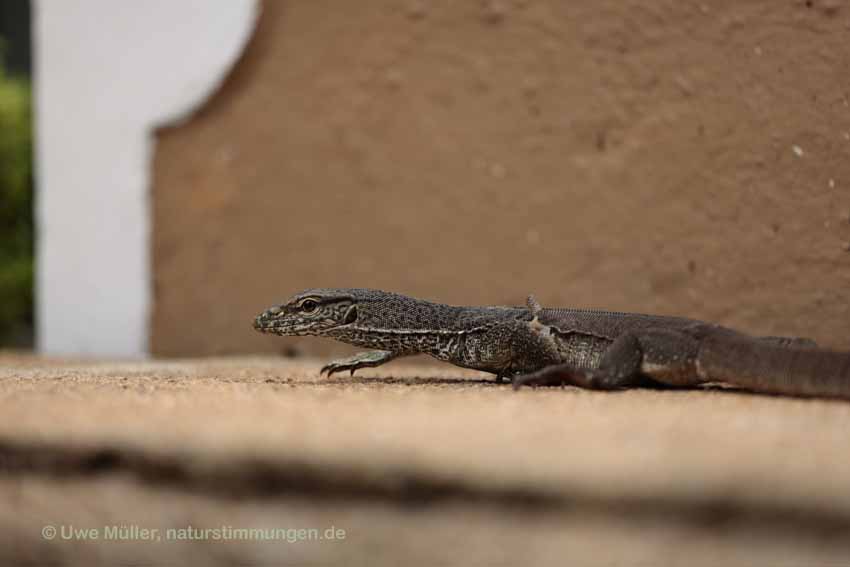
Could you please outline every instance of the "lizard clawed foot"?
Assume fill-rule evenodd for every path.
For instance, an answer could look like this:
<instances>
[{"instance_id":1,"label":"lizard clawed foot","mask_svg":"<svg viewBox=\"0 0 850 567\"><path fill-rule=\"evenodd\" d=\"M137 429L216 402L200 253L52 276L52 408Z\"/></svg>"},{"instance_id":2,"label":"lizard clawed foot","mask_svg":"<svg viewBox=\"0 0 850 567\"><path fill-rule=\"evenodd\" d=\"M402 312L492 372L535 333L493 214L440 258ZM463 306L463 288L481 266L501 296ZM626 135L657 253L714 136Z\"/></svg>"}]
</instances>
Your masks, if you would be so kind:
<instances>
[{"instance_id":1,"label":"lizard clawed foot","mask_svg":"<svg viewBox=\"0 0 850 567\"><path fill-rule=\"evenodd\" d=\"M336 373L348 370L353 377L355 371L361 368L372 367L376 367L381 365L398 356L390 351L369 351L357 354L349 358L330 362L321 368L320 375L326 374L330 376Z\"/></svg>"},{"instance_id":2,"label":"lizard clawed foot","mask_svg":"<svg viewBox=\"0 0 850 567\"><path fill-rule=\"evenodd\" d=\"M523 386L556 386L573 385L586 387L593 382L593 376L592 371L573 367L569 365L564 364L562 365L553 365L531 373L515 376L512 381L513 389L517 390Z\"/></svg>"},{"instance_id":3,"label":"lizard clawed foot","mask_svg":"<svg viewBox=\"0 0 850 567\"><path fill-rule=\"evenodd\" d=\"M325 375L326 373L328 377L336 373L344 371L348 369L353 377L355 370L367 365L351 364L346 364L342 362L331 362L321 368L320 375Z\"/></svg>"}]
</instances>

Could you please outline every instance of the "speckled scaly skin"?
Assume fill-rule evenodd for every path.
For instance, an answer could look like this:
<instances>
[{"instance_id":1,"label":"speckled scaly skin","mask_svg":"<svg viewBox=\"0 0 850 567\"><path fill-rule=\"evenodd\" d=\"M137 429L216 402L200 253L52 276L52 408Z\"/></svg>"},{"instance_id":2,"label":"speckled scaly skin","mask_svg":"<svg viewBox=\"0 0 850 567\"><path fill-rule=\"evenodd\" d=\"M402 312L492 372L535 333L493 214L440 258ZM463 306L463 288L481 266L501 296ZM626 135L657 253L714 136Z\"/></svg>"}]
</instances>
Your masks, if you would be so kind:
<instances>
[{"instance_id":1,"label":"speckled scaly skin","mask_svg":"<svg viewBox=\"0 0 850 567\"><path fill-rule=\"evenodd\" d=\"M776 337L753 337L716 325L683 318L577 309L542 309L531 296L526 307L468 307L444 305L380 290L323 288L302 291L284 303L268 309L254 320L254 327L261 332L282 335L312 335L328 337L357 346L377 349L326 365L321 372L336 372L378 366L398 357L422 353L459 366L512 377L514 386L570 384L597 389L615 389L651 382L680 386L693 386L707 382L724 382L755 391L780 394L850 398L850 354L820 350L808 339Z\"/></svg>"}]
</instances>

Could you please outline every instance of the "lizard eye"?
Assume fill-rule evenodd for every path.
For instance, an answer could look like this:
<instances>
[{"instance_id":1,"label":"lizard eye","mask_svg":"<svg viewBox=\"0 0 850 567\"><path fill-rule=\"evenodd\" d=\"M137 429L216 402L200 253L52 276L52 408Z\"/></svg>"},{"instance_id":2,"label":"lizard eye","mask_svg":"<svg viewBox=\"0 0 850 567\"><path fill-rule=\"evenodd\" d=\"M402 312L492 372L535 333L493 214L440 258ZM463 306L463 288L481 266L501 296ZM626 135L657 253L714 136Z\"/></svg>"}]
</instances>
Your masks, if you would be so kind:
<instances>
[{"instance_id":1,"label":"lizard eye","mask_svg":"<svg viewBox=\"0 0 850 567\"><path fill-rule=\"evenodd\" d=\"M308 299L303 301L300 305L300 309L305 313L309 314L315 312L318 308L318 303L314 300Z\"/></svg>"}]
</instances>

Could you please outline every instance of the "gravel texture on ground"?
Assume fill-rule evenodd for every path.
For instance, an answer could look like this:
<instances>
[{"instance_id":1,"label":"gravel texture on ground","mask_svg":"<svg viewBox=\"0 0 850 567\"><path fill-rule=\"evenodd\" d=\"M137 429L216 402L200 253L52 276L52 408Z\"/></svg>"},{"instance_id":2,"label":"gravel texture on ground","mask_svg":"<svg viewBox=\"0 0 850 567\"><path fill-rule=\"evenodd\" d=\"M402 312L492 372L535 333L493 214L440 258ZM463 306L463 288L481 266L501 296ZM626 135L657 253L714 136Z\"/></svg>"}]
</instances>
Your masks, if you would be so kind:
<instances>
[{"instance_id":1,"label":"gravel texture on ground","mask_svg":"<svg viewBox=\"0 0 850 567\"><path fill-rule=\"evenodd\" d=\"M251 358L132 362L69 361L6 353L0 359L0 564L180 564L193 556L210 565L394 564L411 557L421 563L510 564L519 563L673 564L810 565L850 562L849 403L761 396L726 390L590 392L567 387L515 392L482 374L427 362L396 363L351 377L318 378L321 361ZM321 539L306 539L290 531L296 528L317 529ZM158 530L159 539L139 539L141 529ZM53 540L41 533L50 525L58 530ZM85 530L67 538L68 526ZM247 536L235 530L264 529ZM127 527L124 540L114 527Z\"/></svg>"}]
</instances>

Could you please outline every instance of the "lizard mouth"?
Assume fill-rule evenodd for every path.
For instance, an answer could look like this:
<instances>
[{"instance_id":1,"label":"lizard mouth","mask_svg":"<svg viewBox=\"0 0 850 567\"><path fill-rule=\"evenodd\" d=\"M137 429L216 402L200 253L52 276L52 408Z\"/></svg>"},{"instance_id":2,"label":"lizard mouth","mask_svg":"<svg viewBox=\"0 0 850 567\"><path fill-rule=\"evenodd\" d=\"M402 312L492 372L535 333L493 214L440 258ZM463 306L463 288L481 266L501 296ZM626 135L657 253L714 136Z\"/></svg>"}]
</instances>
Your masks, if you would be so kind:
<instances>
[{"instance_id":1,"label":"lizard mouth","mask_svg":"<svg viewBox=\"0 0 850 567\"><path fill-rule=\"evenodd\" d=\"M277 333L284 328L281 322L274 317L275 314L266 311L256 317L253 322L253 328L257 331L263 333Z\"/></svg>"},{"instance_id":2,"label":"lizard mouth","mask_svg":"<svg viewBox=\"0 0 850 567\"><path fill-rule=\"evenodd\" d=\"M257 331L266 334L274 334L283 336L286 335L291 335L295 334L291 328L273 321L262 321L258 318L254 320L253 328Z\"/></svg>"},{"instance_id":3,"label":"lizard mouth","mask_svg":"<svg viewBox=\"0 0 850 567\"><path fill-rule=\"evenodd\" d=\"M280 317L280 312L273 309L265 312L256 317L253 322L253 328L260 333L269 334L273 334L281 336L295 336L308 334L298 327L297 323Z\"/></svg>"}]
</instances>

